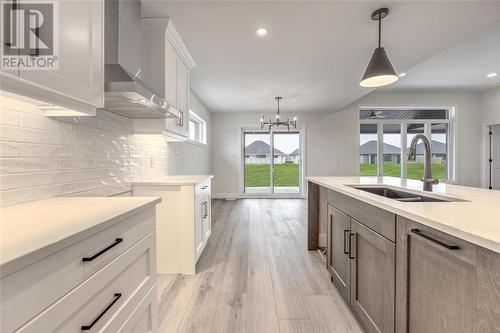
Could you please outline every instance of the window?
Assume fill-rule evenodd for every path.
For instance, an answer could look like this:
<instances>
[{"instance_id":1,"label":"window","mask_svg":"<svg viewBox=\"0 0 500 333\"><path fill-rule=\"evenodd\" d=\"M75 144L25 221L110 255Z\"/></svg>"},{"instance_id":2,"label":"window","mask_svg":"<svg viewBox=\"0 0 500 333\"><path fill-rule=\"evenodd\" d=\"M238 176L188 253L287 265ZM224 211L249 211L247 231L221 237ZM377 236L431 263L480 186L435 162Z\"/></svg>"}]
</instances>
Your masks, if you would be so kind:
<instances>
[{"instance_id":1,"label":"window","mask_svg":"<svg viewBox=\"0 0 500 333\"><path fill-rule=\"evenodd\" d=\"M360 136L359 159L361 176L389 176L413 179L421 179L423 175L424 151L422 142L417 144L417 158L415 162L407 161L407 151L414 136L418 134L424 134L431 141L431 164L433 177L442 180L453 179L452 168L452 159L450 159L451 130L452 126L452 109L382 109L362 108L360 112Z\"/></svg>"},{"instance_id":2,"label":"window","mask_svg":"<svg viewBox=\"0 0 500 333\"><path fill-rule=\"evenodd\" d=\"M206 121L202 119L202 118L192 111L190 111L189 130L189 139L192 141L197 142L202 144L206 144L207 142L206 123Z\"/></svg>"}]
</instances>

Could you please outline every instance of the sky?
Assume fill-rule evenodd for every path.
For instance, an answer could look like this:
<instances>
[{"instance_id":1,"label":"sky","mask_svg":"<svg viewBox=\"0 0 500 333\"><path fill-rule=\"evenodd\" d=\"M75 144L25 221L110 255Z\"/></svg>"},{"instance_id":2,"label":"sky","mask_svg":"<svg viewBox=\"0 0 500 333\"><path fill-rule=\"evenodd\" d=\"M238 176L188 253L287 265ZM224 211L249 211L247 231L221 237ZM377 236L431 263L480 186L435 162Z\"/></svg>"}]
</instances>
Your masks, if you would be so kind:
<instances>
[{"instance_id":1,"label":"sky","mask_svg":"<svg viewBox=\"0 0 500 333\"><path fill-rule=\"evenodd\" d=\"M275 148L287 154L291 153L295 150L300 147L300 139L298 133L276 133L274 137L274 144ZM270 133L260 133L258 134L245 134L246 138L245 139L245 147L256 141L260 140L270 145Z\"/></svg>"}]
</instances>

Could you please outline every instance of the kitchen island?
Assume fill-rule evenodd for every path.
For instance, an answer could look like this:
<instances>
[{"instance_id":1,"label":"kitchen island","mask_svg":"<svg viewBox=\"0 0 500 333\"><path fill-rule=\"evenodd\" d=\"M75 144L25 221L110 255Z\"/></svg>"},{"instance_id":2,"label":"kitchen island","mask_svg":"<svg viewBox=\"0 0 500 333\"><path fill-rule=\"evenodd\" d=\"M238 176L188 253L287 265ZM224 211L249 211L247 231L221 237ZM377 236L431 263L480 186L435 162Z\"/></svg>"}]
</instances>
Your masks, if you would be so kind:
<instances>
[{"instance_id":1,"label":"kitchen island","mask_svg":"<svg viewBox=\"0 0 500 333\"><path fill-rule=\"evenodd\" d=\"M499 332L500 326L500 192L476 188L445 184L435 185L433 192L423 192L421 181L387 177L308 177L308 250L326 247L326 268L330 273L332 281L363 326L370 332Z\"/></svg>"}]
</instances>

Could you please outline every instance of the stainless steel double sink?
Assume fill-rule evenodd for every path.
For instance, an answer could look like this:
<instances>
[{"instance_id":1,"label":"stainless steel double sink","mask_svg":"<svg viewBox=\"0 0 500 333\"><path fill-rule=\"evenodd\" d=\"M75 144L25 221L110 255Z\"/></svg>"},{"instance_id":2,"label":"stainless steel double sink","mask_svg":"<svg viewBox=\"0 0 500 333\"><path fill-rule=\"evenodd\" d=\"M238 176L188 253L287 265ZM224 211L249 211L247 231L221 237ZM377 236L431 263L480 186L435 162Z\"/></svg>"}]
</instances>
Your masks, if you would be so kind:
<instances>
[{"instance_id":1,"label":"stainless steel double sink","mask_svg":"<svg viewBox=\"0 0 500 333\"><path fill-rule=\"evenodd\" d=\"M352 185L347 185L353 188L363 191L402 202L460 202L467 201L461 199L449 197L443 197L429 196L418 193L399 190L390 187L382 186L374 186Z\"/></svg>"}]
</instances>

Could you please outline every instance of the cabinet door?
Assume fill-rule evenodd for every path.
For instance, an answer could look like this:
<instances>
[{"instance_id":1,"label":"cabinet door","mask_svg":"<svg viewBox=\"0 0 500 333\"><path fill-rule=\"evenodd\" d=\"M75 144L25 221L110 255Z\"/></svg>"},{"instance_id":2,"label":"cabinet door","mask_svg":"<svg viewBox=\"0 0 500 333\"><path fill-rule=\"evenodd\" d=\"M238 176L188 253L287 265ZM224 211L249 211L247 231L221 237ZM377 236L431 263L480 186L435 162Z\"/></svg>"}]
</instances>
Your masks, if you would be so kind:
<instances>
[{"instance_id":1,"label":"cabinet door","mask_svg":"<svg viewBox=\"0 0 500 333\"><path fill-rule=\"evenodd\" d=\"M194 229L195 233L195 261L197 261L203 250L204 245L203 232L203 222L204 206L203 202L204 202L203 198L200 198L195 201L195 212L194 217L195 217L194 221L195 225Z\"/></svg>"},{"instance_id":2,"label":"cabinet door","mask_svg":"<svg viewBox=\"0 0 500 333\"><path fill-rule=\"evenodd\" d=\"M203 202L203 210L204 208L203 217L203 223L202 227L203 233L203 240L206 244L210 236L211 232L211 197L209 196L205 196L205 198Z\"/></svg>"},{"instance_id":3,"label":"cabinet door","mask_svg":"<svg viewBox=\"0 0 500 333\"><path fill-rule=\"evenodd\" d=\"M473 245L437 231L407 220L405 224L399 223L402 227L400 238L402 243L398 245L398 267L402 267L397 276L398 286L398 332L409 332L414 333L437 332L449 333L456 332L473 332L476 318L476 307L478 288L476 274L476 249ZM478 329L483 332L490 331L486 329Z\"/></svg>"},{"instance_id":4,"label":"cabinet door","mask_svg":"<svg viewBox=\"0 0 500 333\"><path fill-rule=\"evenodd\" d=\"M328 247L327 254L327 265L331 275L332 281L346 301L349 302L350 294L350 264L348 250L348 241L350 230L350 220L348 216L329 205L328 206L328 214L327 243Z\"/></svg>"},{"instance_id":5,"label":"cabinet door","mask_svg":"<svg viewBox=\"0 0 500 333\"><path fill-rule=\"evenodd\" d=\"M395 276L395 244L355 220L351 219L350 249L351 257L351 307L368 332L394 332Z\"/></svg>"},{"instance_id":6,"label":"cabinet door","mask_svg":"<svg viewBox=\"0 0 500 333\"><path fill-rule=\"evenodd\" d=\"M102 107L104 98L104 73L103 69L104 63L103 37L104 27L104 4L102 0L90 1L69 1L57 0L59 14L57 18L59 22L58 36L59 40L58 53L58 70L20 70L20 78L30 82L39 88L48 90L96 107Z\"/></svg>"},{"instance_id":7,"label":"cabinet door","mask_svg":"<svg viewBox=\"0 0 500 333\"><path fill-rule=\"evenodd\" d=\"M165 98L169 104L177 107L177 55L173 47L170 42L166 39L165 48Z\"/></svg>"},{"instance_id":8,"label":"cabinet door","mask_svg":"<svg viewBox=\"0 0 500 333\"><path fill-rule=\"evenodd\" d=\"M188 87L188 70L185 64L178 58L177 61L177 106L179 110L183 112L183 118L180 124L180 134L187 135L188 121L189 117L188 106L188 98L189 94Z\"/></svg>"}]
</instances>

